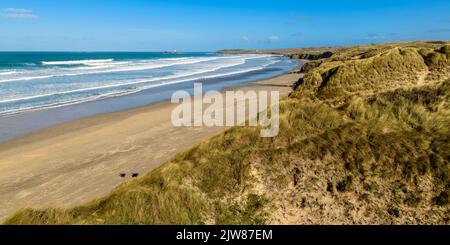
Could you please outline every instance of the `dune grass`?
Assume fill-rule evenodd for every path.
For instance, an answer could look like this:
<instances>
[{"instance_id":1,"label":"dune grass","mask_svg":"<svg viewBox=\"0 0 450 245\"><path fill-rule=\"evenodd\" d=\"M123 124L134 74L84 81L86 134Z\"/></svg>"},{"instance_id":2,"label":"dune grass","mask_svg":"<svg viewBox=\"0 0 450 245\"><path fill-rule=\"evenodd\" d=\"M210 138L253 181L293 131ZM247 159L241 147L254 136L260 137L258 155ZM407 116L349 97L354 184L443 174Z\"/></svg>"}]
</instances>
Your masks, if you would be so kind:
<instances>
[{"instance_id":1,"label":"dune grass","mask_svg":"<svg viewBox=\"0 0 450 245\"><path fill-rule=\"evenodd\" d=\"M259 128L234 127L176 156L170 161L143 177L117 187L111 194L82 206L70 209L21 210L7 220L4 224L263 224L268 223L287 224L448 224L450 220L450 101L449 46L439 42L377 45L340 49L332 57L317 61L297 84L296 91L280 103L280 134L274 138L259 138Z\"/></svg>"}]
</instances>

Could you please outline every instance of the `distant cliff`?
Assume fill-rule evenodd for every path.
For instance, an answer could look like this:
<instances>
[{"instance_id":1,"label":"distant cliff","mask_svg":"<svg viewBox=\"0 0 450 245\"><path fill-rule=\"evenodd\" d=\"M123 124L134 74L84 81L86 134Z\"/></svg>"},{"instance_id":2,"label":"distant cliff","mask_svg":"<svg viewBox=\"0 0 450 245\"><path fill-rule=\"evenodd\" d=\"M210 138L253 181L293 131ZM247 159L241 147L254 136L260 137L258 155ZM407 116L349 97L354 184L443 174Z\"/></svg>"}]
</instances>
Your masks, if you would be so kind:
<instances>
[{"instance_id":1,"label":"distant cliff","mask_svg":"<svg viewBox=\"0 0 450 245\"><path fill-rule=\"evenodd\" d=\"M315 60L317 59L328 58L336 51L344 47L313 47L311 48L295 48L285 49L263 50L254 50L234 49L230 49L220 50L215 53L221 54L266 54L283 55L291 58L298 59Z\"/></svg>"},{"instance_id":2,"label":"distant cliff","mask_svg":"<svg viewBox=\"0 0 450 245\"><path fill-rule=\"evenodd\" d=\"M310 61L314 62L305 62L300 72L307 72L312 69L320 65L321 64L320 59L327 59L332 57L334 52L342 48L339 47L324 47L322 48L300 48L294 49L272 50L253 50L231 49L217 51L217 53L222 54L266 54L283 55L292 59L298 59Z\"/></svg>"},{"instance_id":3,"label":"distant cliff","mask_svg":"<svg viewBox=\"0 0 450 245\"><path fill-rule=\"evenodd\" d=\"M295 59L313 60L324 59L324 58L328 58L332 57L333 53L329 51L324 51L326 52L314 54L312 53L302 53L294 54L290 55L290 58Z\"/></svg>"}]
</instances>

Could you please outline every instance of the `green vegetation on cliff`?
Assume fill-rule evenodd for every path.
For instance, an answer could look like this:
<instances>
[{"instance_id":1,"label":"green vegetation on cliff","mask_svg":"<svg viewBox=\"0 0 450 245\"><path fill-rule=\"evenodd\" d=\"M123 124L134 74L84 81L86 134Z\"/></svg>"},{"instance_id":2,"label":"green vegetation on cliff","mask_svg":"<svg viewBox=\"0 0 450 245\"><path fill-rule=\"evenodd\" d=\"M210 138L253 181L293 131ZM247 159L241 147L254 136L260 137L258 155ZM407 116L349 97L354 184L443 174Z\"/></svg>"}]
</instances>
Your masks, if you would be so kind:
<instances>
[{"instance_id":1,"label":"green vegetation on cliff","mask_svg":"<svg viewBox=\"0 0 450 245\"><path fill-rule=\"evenodd\" d=\"M71 209L22 210L7 220L7 224L254 224L270 223L297 224L445 224L450 222L450 69L449 45L441 42L417 42L342 48L334 50L331 57L310 62L305 76L296 83L296 90L280 103L281 115L280 135L271 139L259 138L259 128L239 127L232 128L176 156L170 161L140 179L121 185L109 195L82 206Z\"/></svg>"}]
</instances>

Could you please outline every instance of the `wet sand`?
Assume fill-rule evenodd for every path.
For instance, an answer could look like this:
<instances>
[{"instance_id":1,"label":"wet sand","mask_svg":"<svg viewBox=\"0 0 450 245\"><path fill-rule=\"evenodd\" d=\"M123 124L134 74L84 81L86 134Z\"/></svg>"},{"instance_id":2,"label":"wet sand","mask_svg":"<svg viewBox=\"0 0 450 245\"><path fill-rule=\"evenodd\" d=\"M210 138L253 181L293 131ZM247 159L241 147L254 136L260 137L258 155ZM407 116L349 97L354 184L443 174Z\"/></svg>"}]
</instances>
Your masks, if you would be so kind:
<instances>
[{"instance_id":1,"label":"wet sand","mask_svg":"<svg viewBox=\"0 0 450 245\"><path fill-rule=\"evenodd\" d=\"M171 121L171 113L173 108L177 106L167 101L132 109L96 115L68 122L32 133L11 141L0 143L0 221L19 209L25 207L39 208L52 206L57 207L68 207L81 204L109 193L117 185L130 180L133 173L139 173L141 176L164 163L177 153L198 143L222 131L224 127L199 127L195 128L187 127L173 127ZM291 90L291 85L298 80L300 74L286 74L274 78L253 82L256 86L235 87L231 89L279 91L281 95L287 95ZM128 175L124 178L120 177L121 172Z\"/></svg>"}]
</instances>

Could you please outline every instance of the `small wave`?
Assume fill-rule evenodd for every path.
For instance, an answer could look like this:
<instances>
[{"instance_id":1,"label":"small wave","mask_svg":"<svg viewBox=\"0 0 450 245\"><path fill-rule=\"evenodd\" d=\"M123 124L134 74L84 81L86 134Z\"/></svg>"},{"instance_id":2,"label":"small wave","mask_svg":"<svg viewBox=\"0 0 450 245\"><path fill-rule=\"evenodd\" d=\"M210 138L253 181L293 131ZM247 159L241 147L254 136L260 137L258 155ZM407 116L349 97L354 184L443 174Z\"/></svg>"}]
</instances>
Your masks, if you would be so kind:
<instances>
[{"instance_id":1,"label":"small wave","mask_svg":"<svg viewBox=\"0 0 450 245\"><path fill-rule=\"evenodd\" d=\"M190 78L168 82L162 82L162 81L179 78L192 76L204 73L213 72L225 68L229 67L236 66L236 64L232 65L226 65L213 68L214 69L203 70L186 74L182 74L169 76L165 77L159 77L151 79L145 79L129 82L124 83L112 84L102 86L92 87L54 93L53 93L39 95L5 100L0 101L0 103L4 103L20 101L33 99L58 95L70 94L75 93L95 90L111 88L146 83L160 80L161 83L145 86L140 88L136 88L136 90L140 91L151 88L166 85L178 83L195 80L200 78ZM264 68L277 62L278 61L273 61L269 63L258 67L251 68L235 71L210 75L202 77L202 79L208 79L212 78L223 77L245 73L264 69Z\"/></svg>"},{"instance_id":2,"label":"small wave","mask_svg":"<svg viewBox=\"0 0 450 245\"><path fill-rule=\"evenodd\" d=\"M46 65L95 65L99 63L105 63L112 62L115 60L113 59L97 59L95 60L79 60L61 61L44 61L40 62L41 64Z\"/></svg>"},{"instance_id":3,"label":"small wave","mask_svg":"<svg viewBox=\"0 0 450 245\"><path fill-rule=\"evenodd\" d=\"M3 112L0 112L0 116L10 116L18 114L25 112L36 111L50 109L57 108L70 105L74 105L87 102L99 100L99 99L115 97L130 94L135 92L133 91L124 91L122 92L113 92L100 95L93 96L85 98L78 99L67 101L51 103L50 104L33 106L22 108L17 109L7 110Z\"/></svg>"},{"instance_id":4,"label":"small wave","mask_svg":"<svg viewBox=\"0 0 450 245\"><path fill-rule=\"evenodd\" d=\"M161 80L161 81L191 76L200 74L204 73L213 72L224 68L231 67L239 65L242 65L242 63L233 63L235 64L218 66L211 69L206 69L184 74L180 74L164 77L158 77L150 79L144 79L138 80L122 83L110 84L102 86L91 87L72 90L38 95L10 99L0 100L0 103L6 103L20 101L28 100L46 97L58 95L70 94L95 90L112 88L117 87L146 83Z\"/></svg>"},{"instance_id":5,"label":"small wave","mask_svg":"<svg viewBox=\"0 0 450 245\"><path fill-rule=\"evenodd\" d=\"M31 100L49 96L62 95L95 90L100 90L124 86L135 85L142 84L136 87L125 87L124 90L109 92L99 94L95 93L91 96L77 99L73 98L65 101L61 101L53 103L19 108L0 112L0 115L9 115L32 110L37 110L46 109L81 103L111 97L135 93L151 88L197 80L201 78L207 79L209 78L224 77L259 70L266 68L268 66L278 62L280 60L272 60L266 64L251 68L232 71L224 71L220 73L207 75L202 77L196 76L202 74L216 71L220 69L244 64L246 59L254 57L243 57L241 56L238 63L234 62L231 64L225 64L192 72L179 74L175 74L171 76L161 77L157 77L149 79L130 80L125 82L85 88L75 89L76 90L58 92L17 98L8 99L0 101L0 103L7 103L11 102ZM181 59L185 62L187 59Z\"/></svg>"},{"instance_id":6,"label":"small wave","mask_svg":"<svg viewBox=\"0 0 450 245\"><path fill-rule=\"evenodd\" d=\"M19 73L16 71L6 71L4 72L0 72L0 76L5 75L11 75Z\"/></svg>"},{"instance_id":7,"label":"small wave","mask_svg":"<svg viewBox=\"0 0 450 245\"><path fill-rule=\"evenodd\" d=\"M52 75L43 75L39 76L25 77L18 78L6 79L0 80L0 83L14 82L17 81L28 81L37 79L41 79L50 78L54 76Z\"/></svg>"},{"instance_id":8,"label":"small wave","mask_svg":"<svg viewBox=\"0 0 450 245\"><path fill-rule=\"evenodd\" d=\"M22 77L4 79L0 80L0 83L16 82L21 81L26 81L49 78L58 77L78 76L85 75L107 73L123 72L149 70L179 65L196 64L194 63L206 62L214 60L223 59L219 57L215 57L211 58L201 58L179 59L175 60L173 59L163 59L151 61L142 62L134 63L130 65L119 67L121 66L107 65L102 66L104 67L93 67L92 71L73 73L66 73L46 75L41 75ZM72 69L68 69L64 71L75 71ZM102 68L112 68L110 69L100 70ZM83 70L82 68L77 68L75 69ZM240 58L238 56L232 58ZM89 68L84 70L89 70ZM94 69L99 68L99 70Z\"/></svg>"}]
</instances>

